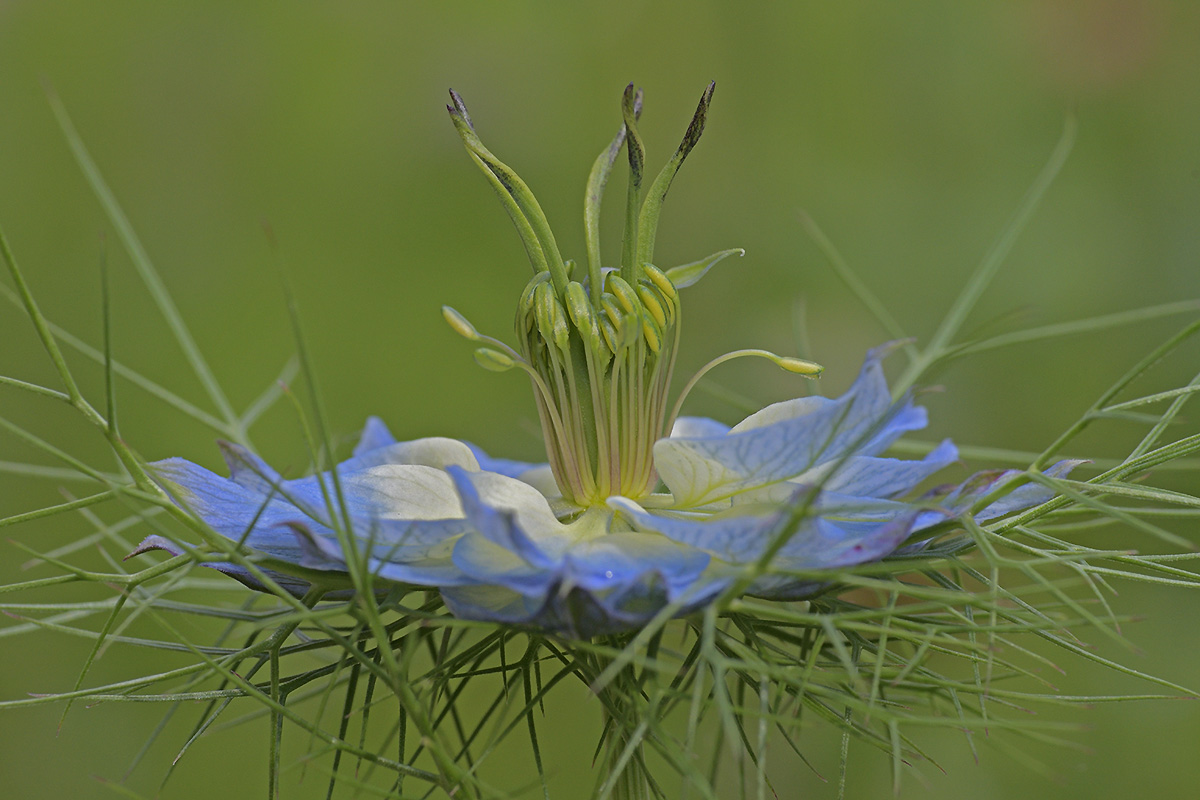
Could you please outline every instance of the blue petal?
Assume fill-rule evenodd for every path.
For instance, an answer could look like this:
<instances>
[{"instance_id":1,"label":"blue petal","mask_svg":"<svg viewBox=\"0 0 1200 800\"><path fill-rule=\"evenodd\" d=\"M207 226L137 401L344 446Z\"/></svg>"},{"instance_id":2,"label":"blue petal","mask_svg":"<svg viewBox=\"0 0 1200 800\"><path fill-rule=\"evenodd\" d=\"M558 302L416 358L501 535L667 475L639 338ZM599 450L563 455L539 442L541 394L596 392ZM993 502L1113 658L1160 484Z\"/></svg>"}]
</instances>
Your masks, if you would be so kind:
<instances>
[{"instance_id":1,"label":"blue petal","mask_svg":"<svg viewBox=\"0 0 1200 800\"><path fill-rule=\"evenodd\" d=\"M217 562L201 562L201 565L218 571L236 580L251 589L264 592L271 591L255 574L245 567L235 563L219 561ZM258 567L259 571L269 578L277 585L297 597L303 597L311 587L310 583L294 576L279 572L266 567ZM149 535L137 547L125 557L127 559L152 550L162 550L173 556L182 555L185 551L175 543L159 535ZM334 592L326 596L332 599L344 592Z\"/></svg>"},{"instance_id":2,"label":"blue petal","mask_svg":"<svg viewBox=\"0 0 1200 800\"><path fill-rule=\"evenodd\" d=\"M947 438L920 461L914 461L872 456L854 456L838 467L826 481L821 484L825 490L848 495L867 497L896 497L910 492L935 473L958 460L958 451L954 444ZM801 480L815 482L806 476Z\"/></svg>"},{"instance_id":3,"label":"blue petal","mask_svg":"<svg viewBox=\"0 0 1200 800\"><path fill-rule=\"evenodd\" d=\"M152 464L156 477L166 484L176 501L191 510L215 531L229 539L282 561L299 564L305 553L290 531L283 527L286 522L303 519L304 515L296 506L277 495L267 495L216 475L186 460L174 458Z\"/></svg>"},{"instance_id":4,"label":"blue petal","mask_svg":"<svg viewBox=\"0 0 1200 800\"><path fill-rule=\"evenodd\" d=\"M1054 490L1037 483L1028 483L1015 489L1005 496L992 503L976 514L976 520L981 522L995 519L1049 501L1058 494ZM1019 471L1007 471L989 485L982 487L972 496L962 497L962 504L969 505L980 497L989 493L1009 481L1020 477L1023 473ZM1046 469L1043 474L1052 478L1064 477L1076 467L1085 462L1081 460L1063 460Z\"/></svg>"},{"instance_id":5,"label":"blue petal","mask_svg":"<svg viewBox=\"0 0 1200 800\"><path fill-rule=\"evenodd\" d=\"M557 571L531 564L512 551L473 531L456 540L452 556L454 564L465 574L479 583L505 586L525 594L545 593L558 579Z\"/></svg>"},{"instance_id":6,"label":"blue petal","mask_svg":"<svg viewBox=\"0 0 1200 800\"><path fill-rule=\"evenodd\" d=\"M636 582L653 573L661 577L672 595L678 594L692 585L708 566L711 559L707 553L669 541L660 536L630 531L613 533L578 543L567 552L565 574L571 583L591 591L604 591Z\"/></svg>"},{"instance_id":7,"label":"blue petal","mask_svg":"<svg viewBox=\"0 0 1200 800\"><path fill-rule=\"evenodd\" d=\"M544 498L533 489L520 484L531 496L520 498L508 507L498 507L482 500L472 478L487 481L487 473L471 475L456 467L452 467L447 470L458 491L464 513L474 529L492 543L512 552L533 566L541 568L552 568L560 562L559 557L546 551L531 537L526 528L532 521L526 514L525 525L518 523L519 507L529 503L544 506L544 515L555 522L553 514ZM521 492L516 486L505 486L510 492ZM553 542L547 537L542 537L549 544Z\"/></svg>"}]
</instances>

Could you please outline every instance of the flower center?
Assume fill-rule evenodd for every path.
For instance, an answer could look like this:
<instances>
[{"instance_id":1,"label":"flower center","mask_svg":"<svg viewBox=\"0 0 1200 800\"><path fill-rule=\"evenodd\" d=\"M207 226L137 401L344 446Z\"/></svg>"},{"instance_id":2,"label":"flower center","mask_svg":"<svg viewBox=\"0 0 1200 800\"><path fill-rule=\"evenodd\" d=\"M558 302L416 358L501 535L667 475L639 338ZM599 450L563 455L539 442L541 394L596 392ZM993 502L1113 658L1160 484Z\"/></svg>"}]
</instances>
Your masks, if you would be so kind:
<instances>
[{"instance_id":1,"label":"flower center","mask_svg":"<svg viewBox=\"0 0 1200 800\"><path fill-rule=\"evenodd\" d=\"M646 263L634 285L614 270L605 270L597 285L570 280L561 294L556 291L549 271L537 274L528 284L519 303L516 325L522 355L534 374L535 395L551 467L564 497L580 506L601 505L615 493L637 499L652 492L657 482L652 459L652 446L664 433L668 391L678 345L680 313L678 293L667 275Z\"/></svg>"}]
</instances>

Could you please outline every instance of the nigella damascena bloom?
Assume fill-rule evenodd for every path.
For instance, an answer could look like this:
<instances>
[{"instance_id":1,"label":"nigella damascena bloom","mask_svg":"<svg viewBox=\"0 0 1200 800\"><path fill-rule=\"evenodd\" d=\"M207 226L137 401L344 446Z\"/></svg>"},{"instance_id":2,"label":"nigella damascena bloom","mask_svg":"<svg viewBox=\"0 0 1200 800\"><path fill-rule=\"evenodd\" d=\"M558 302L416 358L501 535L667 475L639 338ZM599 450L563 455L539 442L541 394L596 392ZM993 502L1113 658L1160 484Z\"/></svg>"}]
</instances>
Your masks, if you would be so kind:
<instances>
[{"instance_id":1,"label":"nigella damascena bloom","mask_svg":"<svg viewBox=\"0 0 1200 800\"><path fill-rule=\"evenodd\" d=\"M668 402L681 318L680 293L732 250L665 272L652 264L660 208L673 177L702 133L713 90L710 84L676 154L643 193L643 147L636 128L641 99L629 87L623 99L624 126L593 166L584 206L588 261L585 275L561 257L545 216L525 183L480 143L461 99L452 93L451 117L472 158L496 188L524 243L535 274L518 300L516 349L480 333L461 315L447 307L445 317L456 331L477 344L476 361L491 370L523 370L532 382L549 463L539 465L493 458L471 444L441 437L398 443L380 419L369 420L353 456L330 472L286 481L254 454L236 445L222 444L231 475L228 480L180 458L156 463L156 476L181 506L259 559L254 569L232 562L209 564L256 589L267 580L294 594L353 591L351 565L361 565L376 592L390 587L438 589L451 613L463 618L532 626L577 637L640 627L660 613L689 614L732 589L771 599L797 599L822 589L821 571L875 561L932 536L931 528L968 512L984 522L1049 499L1051 492L1032 484L1001 490L1017 473L980 476L934 495L913 496L931 476L958 458L949 440L918 461L881 455L904 433L925 427L927 414L907 395L893 399L880 364L889 347L871 351L849 391L837 399L807 396L769 406L730 427L709 419L676 416L691 380L673 405ZM630 175L624 245L619 268L601 266L598 238L599 200L621 148L628 148ZM814 377L822 370L816 364L756 350L731 353L709 366L743 354L765 357L791 372ZM154 535L139 548L180 552L178 544ZM1071 463L1050 468L1061 475Z\"/></svg>"}]
</instances>

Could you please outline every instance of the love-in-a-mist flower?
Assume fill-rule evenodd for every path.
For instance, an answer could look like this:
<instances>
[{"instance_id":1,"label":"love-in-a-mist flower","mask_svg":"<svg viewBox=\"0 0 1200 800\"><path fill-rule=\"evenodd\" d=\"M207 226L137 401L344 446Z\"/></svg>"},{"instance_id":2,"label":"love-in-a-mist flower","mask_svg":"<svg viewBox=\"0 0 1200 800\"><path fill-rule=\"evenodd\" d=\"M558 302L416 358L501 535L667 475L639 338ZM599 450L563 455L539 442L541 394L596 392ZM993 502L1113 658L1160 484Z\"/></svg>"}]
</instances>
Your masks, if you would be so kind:
<instances>
[{"instance_id":1,"label":"love-in-a-mist flower","mask_svg":"<svg viewBox=\"0 0 1200 800\"><path fill-rule=\"evenodd\" d=\"M875 561L929 535L928 528L968 512L984 522L1050 498L1048 490L1031 484L1000 491L1016 474L987 474L933 495L912 496L929 477L958 458L954 445L946 440L920 461L882 456L900 435L926 426L926 413L907 395L893 399L880 364L890 348L871 351L849 391L837 399L807 396L769 406L734 425L676 415L695 378L673 399L671 390L682 319L681 293L734 249L666 271L654 265L655 237L661 208L674 176L701 136L714 87L704 93L681 145L648 187L643 186L644 151L637 127L642 97L630 86L623 97L623 126L592 167L585 198L586 268L563 259L544 213L526 184L482 144L457 93L448 111L469 153L497 192L516 228L535 273L517 301L516 348L478 332L458 311L443 310L452 329L477 344L477 363L494 371L522 370L532 385L549 463L540 465L491 458L473 445L445 438L397 442L380 420L370 420L351 459L320 475L285 481L251 451L223 444L232 477L225 479L180 458L156 463L156 476L179 503L256 558L254 568L234 561L210 564L257 589L267 580L293 593L362 591L350 575L368 575L373 592L392 587L437 588L452 614L579 636L636 628L662 613L687 614L734 590L772 599L802 598L826 585L820 571ZM604 268L599 247L599 206L604 187L622 148L627 149L630 173L622 253L618 265ZM815 378L822 368L809 362L752 349L722 356L703 370L737 356L758 355L793 373ZM141 546L179 552L179 545L156 535ZM1057 476L1073 466L1063 462L1050 470ZM987 495L1000 498L974 509Z\"/></svg>"}]
</instances>

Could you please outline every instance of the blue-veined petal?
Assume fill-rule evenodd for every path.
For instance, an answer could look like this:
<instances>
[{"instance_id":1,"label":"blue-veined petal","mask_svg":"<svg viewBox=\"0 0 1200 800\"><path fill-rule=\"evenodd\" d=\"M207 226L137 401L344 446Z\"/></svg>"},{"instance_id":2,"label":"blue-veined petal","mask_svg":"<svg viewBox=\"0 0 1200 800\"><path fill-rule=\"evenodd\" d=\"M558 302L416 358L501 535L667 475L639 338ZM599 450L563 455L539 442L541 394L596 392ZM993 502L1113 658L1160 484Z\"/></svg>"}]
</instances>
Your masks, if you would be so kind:
<instances>
[{"instance_id":1,"label":"blue-veined petal","mask_svg":"<svg viewBox=\"0 0 1200 800\"><path fill-rule=\"evenodd\" d=\"M732 498L732 503L783 503L788 501L798 485L811 485L827 492L863 498L894 498L909 494L934 474L958 460L958 450L950 440L945 440L919 461L873 456L854 456L822 464L791 480L739 493Z\"/></svg>"}]
</instances>

